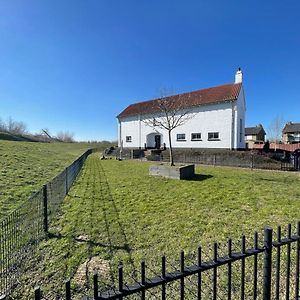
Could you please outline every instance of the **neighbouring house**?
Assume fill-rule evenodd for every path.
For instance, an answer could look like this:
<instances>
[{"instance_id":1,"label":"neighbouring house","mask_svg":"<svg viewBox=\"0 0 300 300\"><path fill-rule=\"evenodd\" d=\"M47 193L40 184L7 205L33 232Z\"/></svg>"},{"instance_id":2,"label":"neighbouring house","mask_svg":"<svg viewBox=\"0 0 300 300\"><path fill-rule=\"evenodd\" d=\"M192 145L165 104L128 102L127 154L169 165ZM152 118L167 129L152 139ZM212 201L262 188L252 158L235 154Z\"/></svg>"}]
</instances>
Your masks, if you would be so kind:
<instances>
[{"instance_id":1,"label":"neighbouring house","mask_svg":"<svg viewBox=\"0 0 300 300\"><path fill-rule=\"evenodd\" d=\"M282 132L283 134L283 143L288 144L300 143L300 123L296 123L288 122L285 126Z\"/></svg>"},{"instance_id":2,"label":"neighbouring house","mask_svg":"<svg viewBox=\"0 0 300 300\"><path fill-rule=\"evenodd\" d=\"M239 67L235 75L235 82L172 96L168 97L171 99L175 97L182 100L186 98L185 107L192 116L186 123L172 131L172 144L173 148L200 148L245 149L245 99L242 81L242 73ZM119 147L136 149L149 148L155 148L159 149L164 146L169 147L168 136L167 131L148 126L146 121L160 115L156 104L158 99L148 101L135 103L130 105L126 108L117 116L118 122L118 143Z\"/></svg>"},{"instance_id":3,"label":"neighbouring house","mask_svg":"<svg viewBox=\"0 0 300 300\"><path fill-rule=\"evenodd\" d=\"M253 145L256 144L263 144L265 141L265 137L266 133L262 125L260 123L258 126L245 128L245 140L246 148L251 149L253 149Z\"/></svg>"}]
</instances>

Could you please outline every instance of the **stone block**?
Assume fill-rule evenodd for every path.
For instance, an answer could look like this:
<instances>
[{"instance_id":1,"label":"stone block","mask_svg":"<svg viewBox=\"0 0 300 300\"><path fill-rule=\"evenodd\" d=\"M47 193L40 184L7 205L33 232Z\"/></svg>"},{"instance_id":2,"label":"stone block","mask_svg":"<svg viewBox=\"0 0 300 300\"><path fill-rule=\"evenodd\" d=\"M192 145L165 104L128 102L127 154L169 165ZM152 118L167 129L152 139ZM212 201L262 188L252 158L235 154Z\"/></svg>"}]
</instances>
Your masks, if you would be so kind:
<instances>
[{"instance_id":1,"label":"stone block","mask_svg":"<svg viewBox=\"0 0 300 300\"><path fill-rule=\"evenodd\" d=\"M195 173L195 165L193 164L181 166L170 166L162 164L158 164L160 165L153 165L149 167L149 175L154 176L158 176L175 179L180 179L178 180L185 179L189 179L194 177Z\"/></svg>"}]
</instances>

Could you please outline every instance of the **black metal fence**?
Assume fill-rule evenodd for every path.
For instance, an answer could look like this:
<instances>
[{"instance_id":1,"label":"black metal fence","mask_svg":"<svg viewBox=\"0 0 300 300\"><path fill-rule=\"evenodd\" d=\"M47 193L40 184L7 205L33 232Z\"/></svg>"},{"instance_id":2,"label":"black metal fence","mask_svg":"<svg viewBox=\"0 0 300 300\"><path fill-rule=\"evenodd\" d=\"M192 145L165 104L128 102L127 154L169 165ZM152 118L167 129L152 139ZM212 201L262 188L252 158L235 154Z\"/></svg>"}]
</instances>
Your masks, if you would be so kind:
<instances>
[{"instance_id":1,"label":"black metal fence","mask_svg":"<svg viewBox=\"0 0 300 300\"><path fill-rule=\"evenodd\" d=\"M83 154L61 173L45 185L25 202L23 203L14 211L10 215L0 222L0 295L8 293L16 284L19 275L26 264L26 260L35 250L40 240L47 236L49 224L53 218L57 217L57 212L63 200L80 171L86 159L94 150L90 149Z\"/></svg>"},{"instance_id":2,"label":"black metal fence","mask_svg":"<svg viewBox=\"0 0 300 300\"><path fill-rule=\"evenodd\" d=\"M226 153L212 154L208 153L194 154L186 152L188 153L174 153L174 162L183 163L190 163L210 165L217 166L221 166L238 167L256 169L284 170L290 171L295 170L293 161L282 161L273 159L263 155L255 154L250 155L250 152L242 153ZM169 162L169 155L164 153L160 154L153 154L147 159L154 161L160 161Z\"/></svg>"},{"instance_id":3,"label":"black metal fence","mask_svg":"<svg viewBox=\"0 0 300 300\"><path fill-rule=\"evenodd\" d=\"M192 264L188 263L188 258L183 251L180 255L178 266L174 268L165 256L161 257L160 270L155 276L149 276L153 270L147 266L145 261L141 262L139 273L140 280L128 283L125 278L124 267L119 265L117 285L107 290L101 291L101 279L94 273L93 288L93 296L83 298L100 300L107 299L186 299L261 299L266 300L277 299L299 299L299 266L300 244L300 221L293 235L290 223L286 229L285 238L279 225L275 234L271 228L265 228L263 233L255 233L250 243L243 234L238 246L230 238L222 251L219 243L214 243L211 257L207 257L205 252L200 246L196 253L196 261ZM66 290L65 299L69 300L73 299L70 279L65 284ZM41 290L38 286L34 292L35 300L43 299Z\"/></svg>"},{"instance_id":4,"label":"black metal fence","mask_svg":"<svg viewBox=\"0 0 300 300\"><path fill-rule=\"evenodd\" d=\"M256 151L237 151L221 150L217 151L213 149L207 149L206 151L185 149L179 150L178 148L173 150L173 158L175 163L191 163L218 166L240 167L244 168L277 170L294 171L300 171L300 152L295 151L293 155L292 154L274 153L267 153ZM119 159L146 159L150 161L156 161L169 162L170 160L169 151L151 150L151 154L148 153L141 149L132 149L124 148L121 154L119 147L111 152L107 149L105 155Z\"/></svg>"}]
</instances>

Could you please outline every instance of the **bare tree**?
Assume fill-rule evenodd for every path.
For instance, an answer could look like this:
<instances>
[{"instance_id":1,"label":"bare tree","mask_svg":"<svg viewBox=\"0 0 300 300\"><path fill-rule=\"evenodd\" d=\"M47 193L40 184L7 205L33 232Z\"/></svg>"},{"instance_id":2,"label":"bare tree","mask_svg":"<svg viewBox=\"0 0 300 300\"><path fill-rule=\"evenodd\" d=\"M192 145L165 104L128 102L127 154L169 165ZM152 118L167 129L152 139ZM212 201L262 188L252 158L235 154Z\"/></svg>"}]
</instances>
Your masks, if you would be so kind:
<instances>
[{"instance_id":1,"label":"bare tree","mask_svg":"<svg viewBox=\"0 0 300 300\"><path fill-rule=\"evenodd\" d=\"M166 95L168 94L165 90L161 91L161 95L158 99L154 100L151 109L155 114L155 116L147 115L143 121L145 124L153 128L159 128L167 131L168 133L169 146L170 160L170 165L173 166L174 162L172 144L172 131L176 128L185 124L189 120L194 117L194 113L192 113L191 108L189 104L190 99L190 95L189 93L171 96Z\"/></svg>"},{"instance_id":2,"label":"bare tree","mask_svg":"<svg viewBox=\"0 0 300 300\"><path fill-rule=\"evenodd\" d=\"M57 133L57 139L58 139L64 142L74 142L74 133L71 133L67 131L61 131Z\"/></svg>"},{"instance_id":3,"label":"bare tree","mask_svg":"<svg viewBox=\"0 0 300 300\"><path fill-rule=\"evenodd\" d=\"M285 122L282 116L277 115L271 122L269 126L269 140L275 143L275 152L276 150L276 144L281 141L282 134L282 130L284 126Z\"/></svg>"},{"instance_id":4,"label":"bare tree","mask_svg":"<svg viewBox=\"0 0 300 300\"><path fill-rule=\"evenodd\" d=\"M25 123L21 121L15 121L10 116L7 122L7 130L9 133L16 134L20 134L20 135L28 133L27 132L27 127Z\"/></svg>"},{"instance_id":5,"label":"bare tree","mask_svg":"<svg viewBox=\"0 0 300 300\"><path fill-rule=\"evenodd\" d=\"M4 121L0 118L0 132L6 132L7 131L7 127Z\"/></svg>"}]
</instances>

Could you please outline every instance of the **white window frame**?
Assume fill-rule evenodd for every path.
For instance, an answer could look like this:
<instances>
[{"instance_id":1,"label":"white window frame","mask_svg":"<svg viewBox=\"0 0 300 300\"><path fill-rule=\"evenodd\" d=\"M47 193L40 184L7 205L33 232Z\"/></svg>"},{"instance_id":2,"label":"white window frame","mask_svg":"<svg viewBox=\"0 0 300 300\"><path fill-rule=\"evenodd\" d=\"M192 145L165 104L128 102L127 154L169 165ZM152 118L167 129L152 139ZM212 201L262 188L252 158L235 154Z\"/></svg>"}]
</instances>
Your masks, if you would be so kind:
<instances>
[{"instance_id":1,"label":"white window frame","mask_svg":"<svg viewBox=\"0 0 300 300\"><path fill-rule=\"evenodd\" d=\"M208 132L208 141L219 141L220 140L219 133L220 132ZM213 137L210 138L209 135L213 135ZM217 136L216 138L215 136L216 134Z\"/></svg>"},{"instance_id":2,"label":"white window frame","mask_svg":"<svg viewBox=\"0 0 300 300\"><path fill-rule=\"evenodd\" d=\"M184 133L180 133L176 134L176 141L186 141L186 134Z\"/></svg>"},{"instance_id":3,"label":"white window frame","mask_svg":"<svg viewBox=\"0 0 300 300\"><path fill-rule=\"evenodd\" d=\"M202 137L201 133L191 133L191 141L202 141ZM193 138L193 135L200 135L200 137Z\"/></svg>"}]
</instances>

